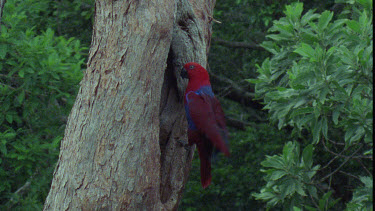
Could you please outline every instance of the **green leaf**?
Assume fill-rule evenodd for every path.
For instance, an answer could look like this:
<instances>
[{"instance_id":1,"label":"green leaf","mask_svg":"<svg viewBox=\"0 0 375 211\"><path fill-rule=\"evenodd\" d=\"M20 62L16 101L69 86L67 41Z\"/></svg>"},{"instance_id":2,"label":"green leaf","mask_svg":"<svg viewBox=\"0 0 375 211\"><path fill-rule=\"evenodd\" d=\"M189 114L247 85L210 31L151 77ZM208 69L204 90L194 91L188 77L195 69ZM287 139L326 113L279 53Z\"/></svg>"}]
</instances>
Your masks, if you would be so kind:
<instances>
[{"instance_id":1,"label":"green leaf","mask_svg":"<svg viewBox=\"0 0 375 211\"><path fill-rule=\"evenodd\" d=\"M333 84L336 86L337 90L346 95L348 95L345 89L341 86L340 85L337 81L332 81L332 85Z\"/></svg>"},{"instance_id":2,"label":"green leaf","mask_svg":"<svg viewBox=\"0 0 375 211\"><path fill-rule=\"evenodd\" d=\"M320 134L322 126L322 124L321 120L316 120L313 125L312 132L313 130L313 143L316 144L320 141Z\"/></svg>"},{"instance_id":3,"label":"green leaf","mask_svg":"<svg viewBox=\"0 0 375 211\"><path fill-rule=\"evenodd\" d=\"M22 68L18 73L18 75L22 78L24 78L24 70Z\"/></svg>"},{"instance_id":4,"label":"green leaf","mask_svg":"<svg viewBox=\"0 0 375 211\"><path fill-rule=\"evenodd\" d=\"M372 178L368 176L360 176L360 181L366 186L364 187L373 188L373 178Z\"/></svg>"},{"instance_id":5,"label":"green leaf","mask_svg":"<svg viewBox=\"0 0 375 211\"><path fill-rule=\"evenodd\" d=\"M310 195L316 199L318 199L317 191L316 187L312 185L308 185L307 188L308 191Z\"/></svg>"},{"instance_id":6,"label":"green leaf","mask_svg":"<svg viewBox=\"0 0 375 211\"><path fill-rule=\"evenodd\" d=\"M327 54L327 57L331 56L335 51L336 53L336 49L338 49L334 46L333 46L329 48L326 54Z\"/></svg>"},{"instance_id":7,"label":"green leaf","mask_svg":"<svg viewBox=\"0 0 375 211\"><path fill-rule=\"evenodd\" d=\"M325 193L319 201L319 208L322 210L326 210L325 208L328 203L328 201L331 195L332 195L332 191L328 191L330 192Z\"/></svg>"},{"instance_id":8,"label":"green leaf","mask_svg":"<svg viewBox=\"0 0 375 211\"><path fill-rule=\"evenodd\" d=\"M302 105L303 105L308 101L304 98L302 98L298 99L298 97L296 101L298 101L294 103L293 108L297 108L301 106Z\"/></svg>"},{"instance_id":9,"label":"green leaf","mask_svg":"<svg viewBox=\"0 0 375 211\"><path fill-rule=\"evenodd\" d=\"M352 126L348 128L345 134L345 137L344 138L346 143L350 143L349 142L352 138L355 133L356 129L356 128Z\"/></svg>"},{"instance_id":10,"label":"green leaf","mask_svg":"<svg viewBox=\"0 0 375 211\"><path fill-rule=\"evenodd\" d=\"M283 150L283 156L284 158L288 158L293 152L295 148L295 146L293 142L289 141L290 142L286 142L288 143L284 145Z\"/></svg>"},{"instance_id":11,"label":"green leaf","mask_svg":"<svg viewBox=\"0 0 375 211\"><path fill-rule=\"evenodd\" d=\"M302 108L298 108L294 110L293 111L291 114L291 118L293 118L293 117L305 114L309 114L313 112L314 110L313 108L309 107L306 107Z\"/></svg>"},{"instance_id":12,"label":"green leaf","mask_svg":"<svg viewBox=\"0 0 375 211\"><path fill-rule=\"evenodd\" d=\"M327 96L330 91L328 87L324 87L319 93L319 96L318 97L321 104L324 104L327 99Z\"/></svg>"},{"instance_id":13,"label":"green leaf","mask_svg":"<svg viewBox=\"0 0 375 211\"><path fill-rule=\"evenodd\" d=\"M333 12L328 11L324 11L320 17L318 23L318 25L317 25L321 32L322 31L323 31L327 26L331 20L333 16Z\"/></svg>"},{"instance_id":14,"label":"green leaf","mask_svg":"<svg viewBox=\"0 0 375 211\"><path fill-rule=\"evenodd\" d=\"M319 41L318 36L316 33L309 29L301 29L301 37L304 41L304 42L308 43L312 43L317 42Z\"/></svg>"},{"instance_id":15,"label":"green leaf","mask_svg":"<svg viewBox=\"0 0 375 211\"><path fill-rule=\"evenodd\" d=\"M307 195L303 188L303 185L299 180L296 184L296 191L299 195L303 196L307 196Z\"/></svg>"},{"instance_id":16,"label":"green leaf","mask_svg":"<svg viewBox=\"0 0 375 211\"><path fill-rule=\"evenodd\" d=\"M0 59L5 59L5 57L7 53L8 49L8 45L4 44L0 44Z\"/></svg>"},{"instance_id":17,"label":"green leaf","mask_svg":"<svg viewBox=\"0 0 375 211\"><path fill-rule=\"evenodd\" d=\"M293 52L297 53L304 57L311 58L313 58L315 53L315 50L309 45L305 43L301 43L301 46L295 50Z\"/></svg>"},{"instance_id":18,"label":"green leaf","mask_svg":"<svg viewBox=\"0 0 375 211\"><path fill-rule=\"evenodd\" d=\"M247 82L255 84L262 83L263 81L259 79L245 79L246 82L247 80Z\"/></svg>"},{"instance_id":19,"label":"green leaf","mask_svg":"<svg viewBox=\"0 0 375 211\"><path fill-rule=\"evenodd\" d=\"M0 144L0 152L4 155L8 154L7 153L7 149L6 145L7 141L6 140L2 140Z\"/></svg>"},{"instance_id":20,"label":"green leaf","mask_svg":"<svg viewBox=\"0 0 375 211\"><path fill-rule=\"evenodd\" d=\"M281 194L283 198L288 197L286 196L290 196L296 192L296 184L294 179L290 178L289 178L285 180L284 180L282 184L283 185L280 185Z\"/></svg>"},{"instance_id":21,"label":"green leaf","mask_svg":"<svg viewBox=\"0 0 375 211\"><path fill-rule=\"evenodd\" d=\"M8 130L4 135L3 133L3 138L10 140L10 139L14 139L15 138L17 134L14 132Z\"/></svg>"},{"instance_id":22,"label":"green leaf","mask_svg":"<svg viewBox=\"0 0 375 211\"><path fill-rule=\"evenodd\" d=\"M352 30L357 33L361 33L361 27L359 23L357 21L353 20L349 20L348 22L347 20L347 26Z\"/></svg>"},{"instance_id":23,"label":"green leaf","mask_svg":"<svg viewBox=\"0 0 375 211\"><path fill-rule=\"evenodd\" d=\"M268 41L264 41L260 46L262 47L273 54L277 54L278 53L277 48L277 47L276 43Z\"/></svg>"},{"instance_id":24,"label":"green leaf","mask_svg":"<svg viewBox=\"0 0 375 211\"><path fill-rule=\"evenodd\" d=\"M293 22L296 22L301 16L303 9L303 3L299 3L299 2L291 5L287 5L286 8L286 10L284 12L286 16L291 18Z\"/></svg>"},{"instance_id":25,"label":"green leaf","mask_svg":"<svg viewBox=\"0 0 375 211\"><path fill-rule=\"evenodd\" d=\"M316 211L318 210L314 207L312 207L307 205L303 205L304 207L304 209L305 207L307 211Z\"/></svg>"},{"instance_id":26,"label":"green leaf","mask_svg":"<svg viewBox=\"0 0 375 211\"><path fill-rule=\"evenodd\" d=\"M25 92L23 89L19 95L18 95L17 99L20 105L21 104L22 104L25 98Z\"/></svg>"},{"instance_id":27,"label":"green leaf","mask_svg":"<svg viewBox=\"0 0 375 211\"><path fill-rule=\"evenodd\" d=\"M293 211L302 211L302 209L298 207L294 206L293 207Z\"/></svg>"},{"instance_id":28,"label":"green leaf","mask_svg":"<svg viewBox=\"0 0 375 211\"><path fill-rule=\"evenodd\" d=\"M326 117L324 116L322 119L322 132L325 138L328 139L328 122Z\"/></svg>"},{"instance_id":29,"label":"green leaf","mask_svg":"<svg viewBox=\"0 0 375 211\"><path fill-rule=\"evenodd\" d=\"M300 18L303 11L303 3L296 3L294 10L294 13L297 18Z\"/></svg>"},{"instance_id":30,"label":"green leaf","mask_svg":"<svg viewBox=\"0 0 375 211\"><path fill-rule=\"evenodd\" d=\"M274 155L276 156L267 156L267 159L261 162L261 165L264 167L274 168L279 169L283 169L284 167L284 161L280 158L282 157L278 156Z\"/></svg>"},{"instance_id":31,"label":"green leaf","mask_svg":"<svg viewBox=\"0 0 375 211\"><path fill-rule=\"evenodd\" d=\"M270 38L276 41L288 40L292 37L288 36L284 35L286 34L269 34L271 35L266 35L267 38Z\"/></svg>"},{"instance_id":32,"label":"green leaf","mask_svg":"<svg viewBox=\"0 0 375 211\"><path fill-rule=\"evenodd\" d=\"M365 8L368 10L371 10L373 1L371 0L355 0Z\"/></svg>"},{"instance_id":33,"label":"green leaf","mask_svg":"<svg viewBox=\"0 0 375 211\"><path fill-rule=\"evenodd\" d=\"M373 155L373 149L371 149L366 151L362 154L365 155Z\"/></svg>"},{"instance_id":34,"label":"green leaf","mask_svg":"<svg viewBox=\"0 0 375 211\"><path fill-rule=\"evenodd\" d=\"M276 24L272 27L274 27L274 30L278 31L286 36L293 37L293 26L291 25Z\"/></svg>"},{"instance_id":35,"label":"green leaf","mask_svg":"<svg viewBox=\"0 0 375 211\"><path fill-rule=\"evenodd\" d=\"M338 123L338 119L340 115L340 111L336 109L334 111L333 110L332 119L335 125L339 124Z\"/></svg>"},{"instance_id":36,"label":"green leaf","mask_svg":"<svg viewBox=\"0 0 375 211\"><path fill-rule=\"evenodd\" d=\"M301 18L301 22L302 26L306 25L307 23L316 19L320 17L319 16L318 14L314 14L314 11L313 10L309 10L309 11L305 13L305 15Z\"/></svg>"},{"instance_id":37,"label":"green leaf","mask_svg":"<svg viewBox=\"0 0 375 211\"><path fill-rule=\"evenodd\" d=\"M311 169L313 162L312 158L313 154L313 146L314 145L310 144L304 148L302 155L303 162L308 169Z\"/></svg>"},{"instance_id":38,"label":"green leaf","mask_svg":"<svg viewBox=\"0 0 375 211\"><path fill-rule=\"evenodd\" d=\"M13 115L9 114L6 114L6 120L9 121L7 122L11 124L13 121Z\"/></svg>"},{"instance_id":39,"label":"green leaf","mask_svg":"<svg viewBox=\"0 0 375 211\"><path fill-rule=\"evenodd\" d=\"M353 136L350 138L349 143L349 144L353 144L351 143L358 141L364 136L365 132L364 128L361 126L359 127L357 127Z\"/></svg>"},{"instance_id":40,"label":"green leaf","mask_svg":"<svg viewBox=\"0 0 375 211\"><path fill-rule=\"evenodd\" d=\"M271 180L277 180L288 174L288 173L283 170L277 170L273 171L270 177Z\"/></svg>"}]
</instances>

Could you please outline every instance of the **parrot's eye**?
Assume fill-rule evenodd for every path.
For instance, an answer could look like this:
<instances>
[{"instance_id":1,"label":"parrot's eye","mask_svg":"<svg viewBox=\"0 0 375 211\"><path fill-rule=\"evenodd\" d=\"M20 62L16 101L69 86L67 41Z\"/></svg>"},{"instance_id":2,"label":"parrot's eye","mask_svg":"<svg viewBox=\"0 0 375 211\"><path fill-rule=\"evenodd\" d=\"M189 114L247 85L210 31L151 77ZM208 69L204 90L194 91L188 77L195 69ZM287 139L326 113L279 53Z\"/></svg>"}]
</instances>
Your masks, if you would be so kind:
<instances>
[{"instance_id":1,"label":"parrot's eye","mask_svg":"<svg viewBox=\"0 0 375 211\"><path fill-rule=\"evenodd\" d=\"M190 65L189 68L191 70L195 68L195 66L194 65Z\"/></svg>"}]
</instances>

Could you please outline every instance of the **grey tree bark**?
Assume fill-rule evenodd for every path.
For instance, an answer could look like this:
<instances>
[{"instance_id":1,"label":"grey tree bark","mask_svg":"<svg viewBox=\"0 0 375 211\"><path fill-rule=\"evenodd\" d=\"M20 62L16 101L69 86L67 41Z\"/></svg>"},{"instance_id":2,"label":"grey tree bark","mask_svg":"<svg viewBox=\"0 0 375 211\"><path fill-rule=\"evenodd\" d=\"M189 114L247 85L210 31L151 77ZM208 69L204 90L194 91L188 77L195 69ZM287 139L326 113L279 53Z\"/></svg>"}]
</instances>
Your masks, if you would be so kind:
<instances>
[{"instance_id":1,"label":"grey tree bark","mask_svg":"<svg viewBox=\"0 0 375 211\"><path fill-rule=\"evenodd\" d=\"M0 26L1 26L2 21L1 23L1 21L3 13L3 9L5 5L6 1L7 0L0 0ZM0 28L0 32L1 32L1 28Z\"/></svg>"},{"instance_id":2,"label":"grey tree bark","mask_svg":"<svg viewBox=\"0 0 375 211\"><path fill-rule=\"evenodd\" d=\"M91 47L86 71L75 103L68 120L58 162L55 170L51 188L45 203L44 210L173 210L177 209L189 172L194 149L187 150L175 140L187 141L186 126L182 97L186 82L181 79L180 70L183 64L190 61L200 62L205 67L210 43L212 14L215 0L191 0L131 1L120 0L116 1L97 0L95 4L95 20Z\"/></svg>"}]
</instances>

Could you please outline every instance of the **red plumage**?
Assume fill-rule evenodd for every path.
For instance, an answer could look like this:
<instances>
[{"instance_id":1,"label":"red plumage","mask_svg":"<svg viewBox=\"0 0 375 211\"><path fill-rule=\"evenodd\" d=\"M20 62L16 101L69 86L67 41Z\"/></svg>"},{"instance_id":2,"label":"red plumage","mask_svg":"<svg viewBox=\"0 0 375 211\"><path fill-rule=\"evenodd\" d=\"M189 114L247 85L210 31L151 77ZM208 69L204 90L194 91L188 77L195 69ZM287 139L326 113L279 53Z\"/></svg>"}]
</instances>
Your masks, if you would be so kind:
<instances>
[{"instance_id":1,"label":"red plumage","mask_svg":"<svg viewBox=\"0 0 375 211\"><path fill-rule=\"evenodd\" d=\"M184 102L187 118L189 125L188 134L189 144L196 144L200 158L201 168L201 179L202 187L205 188L211 183L211 159L214 148L215 148L222 152L228 157L230 154L227 144L228 134L225 122L224 113L217 98L215 97L210 84L208 72L199 64L191 62L184 65L184 69L186 70L189 82L185 92Z\"/></svg>"}]
</instances>

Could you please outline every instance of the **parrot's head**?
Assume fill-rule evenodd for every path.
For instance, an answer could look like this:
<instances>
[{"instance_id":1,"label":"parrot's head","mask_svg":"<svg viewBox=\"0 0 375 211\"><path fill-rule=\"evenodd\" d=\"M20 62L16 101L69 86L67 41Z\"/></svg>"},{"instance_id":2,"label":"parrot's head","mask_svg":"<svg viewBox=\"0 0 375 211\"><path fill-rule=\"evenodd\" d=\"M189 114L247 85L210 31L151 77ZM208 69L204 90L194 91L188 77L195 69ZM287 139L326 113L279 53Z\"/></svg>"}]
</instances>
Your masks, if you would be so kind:
<instances>
[{"instance_id":1,"label":"parrot's head","mask_svg":"<svg viewBox=\"0 0 375 211\"><path fill-rule=\"evenodd\" d=\"M184 78L188 78L190 82L191 81L200 81L209 82L209 75L206 69L201 66L200 64L194 62L190 62L185 64L181 73L181 76Z\"/></svg>"}]
</instances>

